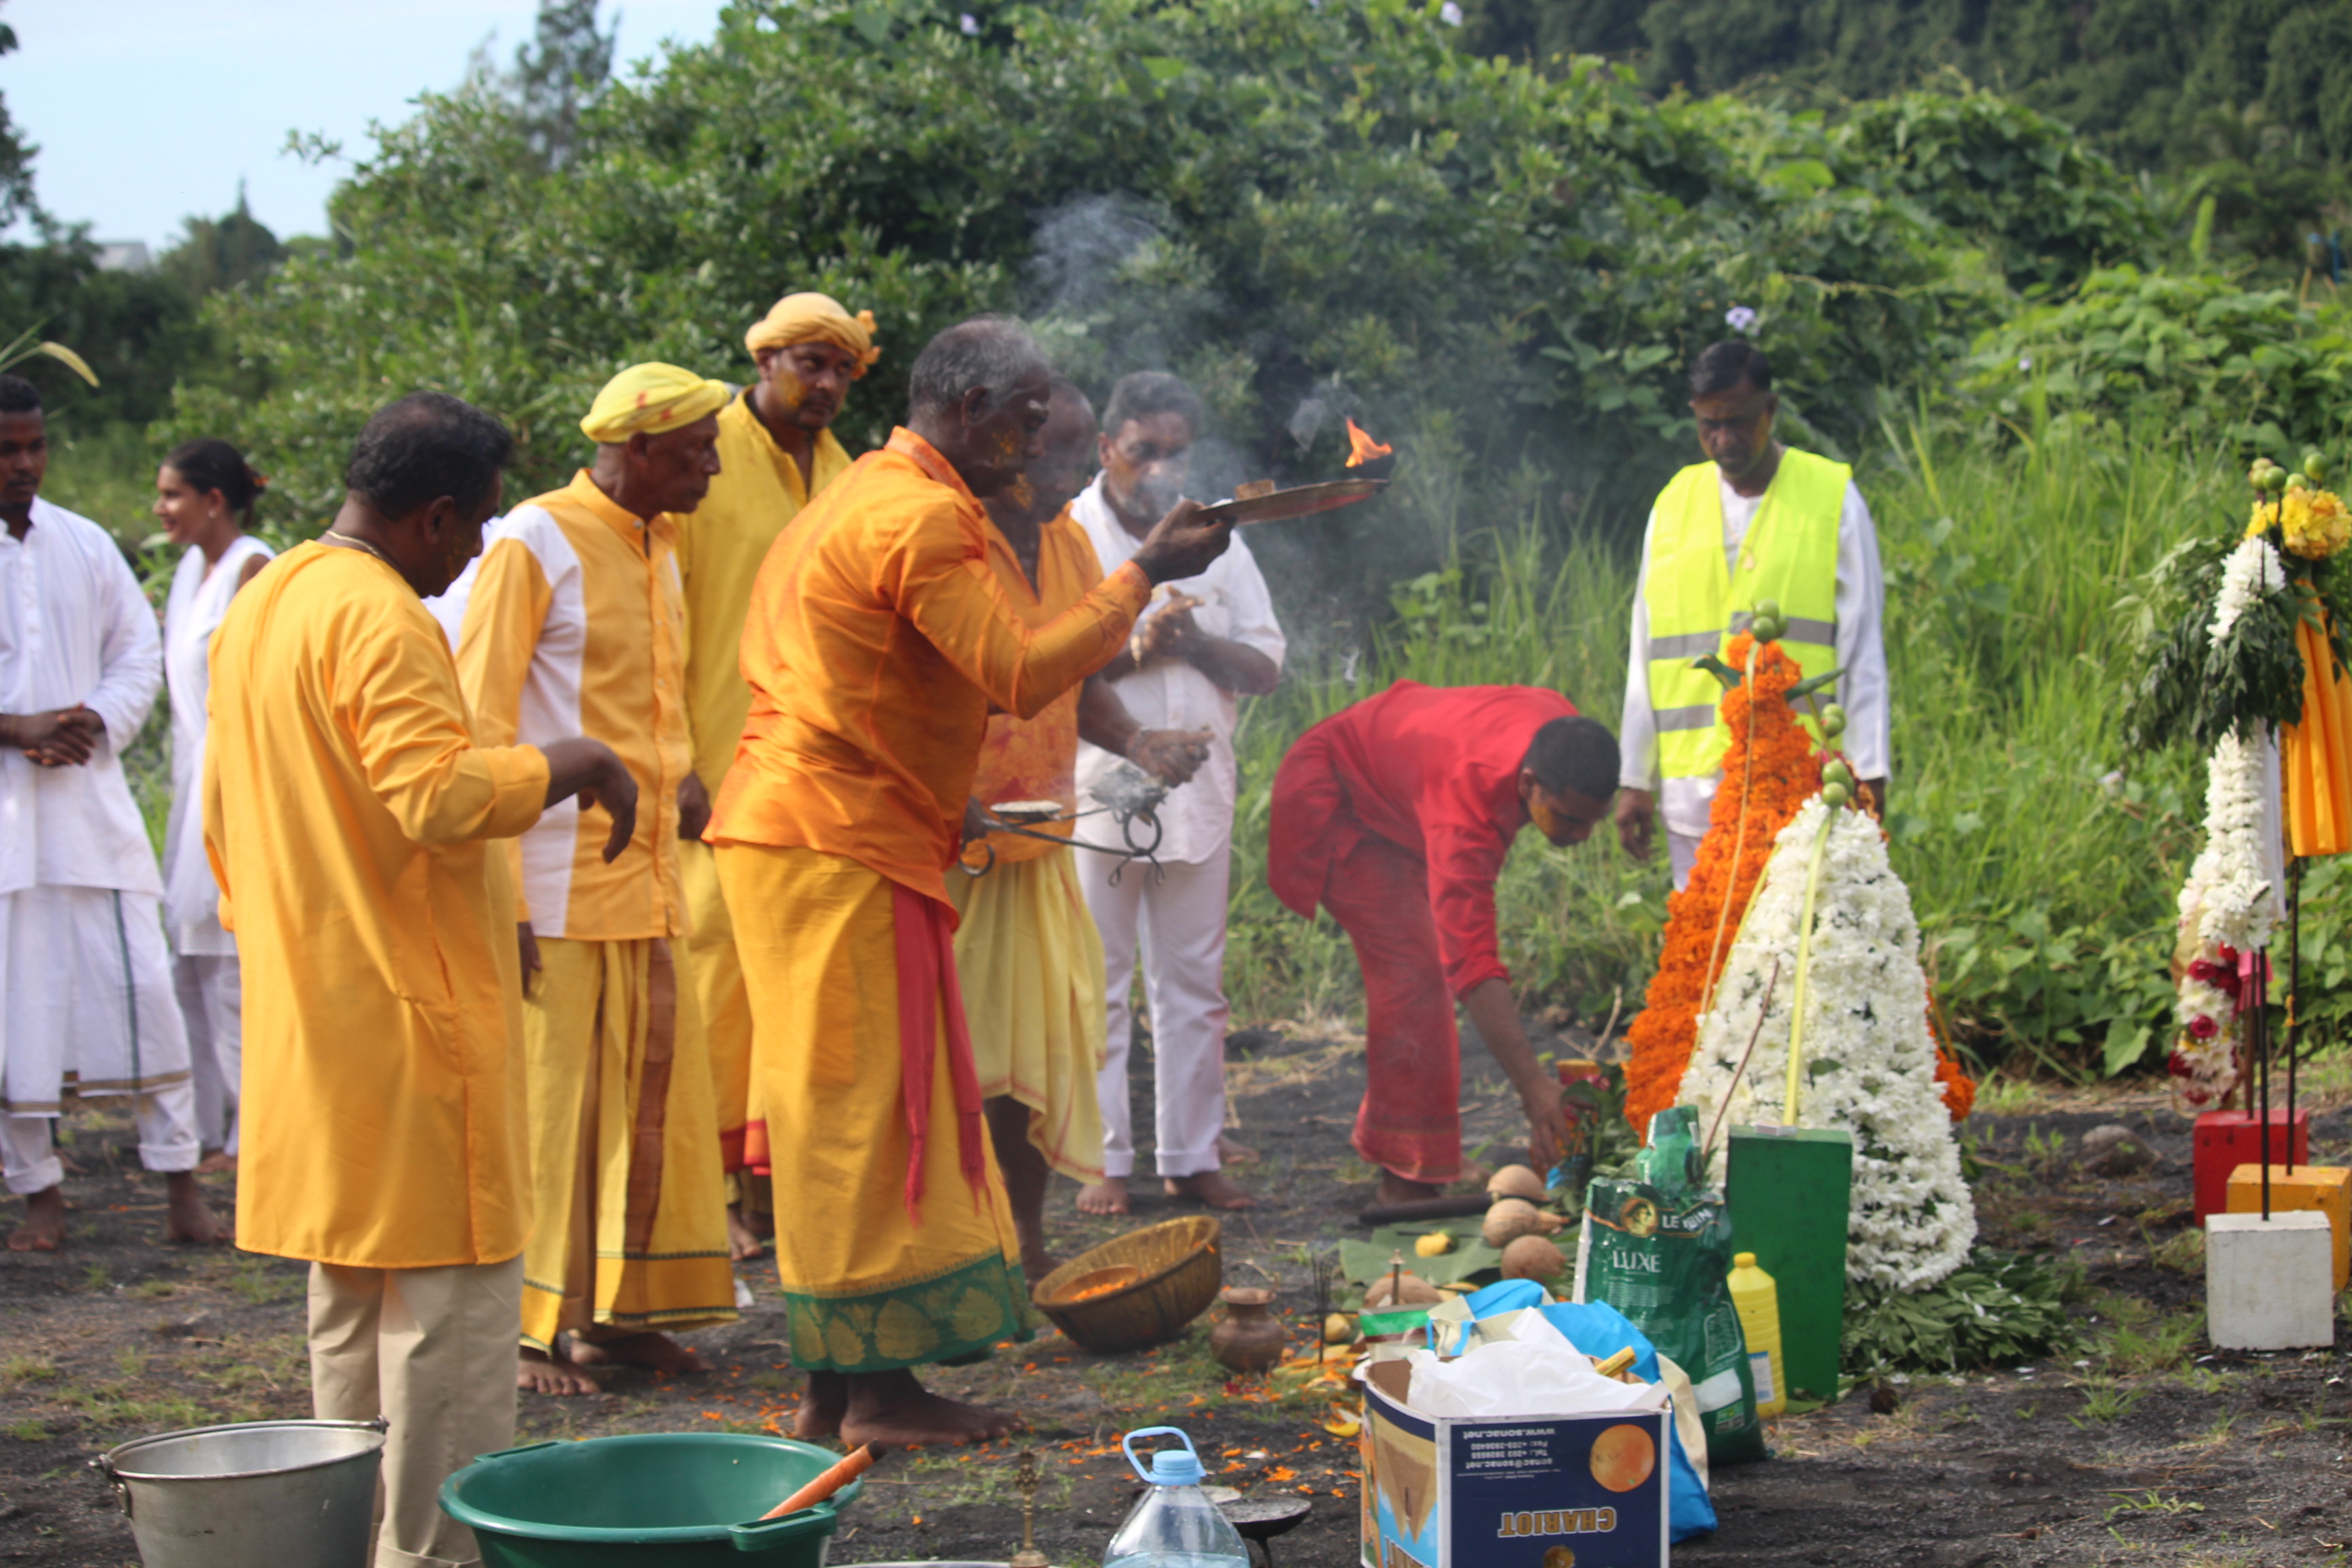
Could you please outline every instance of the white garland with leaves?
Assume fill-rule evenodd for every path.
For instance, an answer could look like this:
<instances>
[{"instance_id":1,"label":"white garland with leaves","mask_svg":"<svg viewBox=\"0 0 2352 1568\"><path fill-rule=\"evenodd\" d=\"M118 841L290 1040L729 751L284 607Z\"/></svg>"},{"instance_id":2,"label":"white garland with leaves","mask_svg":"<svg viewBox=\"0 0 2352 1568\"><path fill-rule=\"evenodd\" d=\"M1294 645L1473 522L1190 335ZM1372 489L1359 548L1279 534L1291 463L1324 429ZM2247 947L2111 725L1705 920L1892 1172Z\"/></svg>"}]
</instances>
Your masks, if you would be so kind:
<instances>
[{"instance_id":1,"label":"white garland with leaves","mask_svg":"<svg viewBox=\"0 0 2352 1568\"><path fill-rule=\"evenodd\" d=\"M1815 899L1796 1123L1849 1131L1855 1152L1847 1266L1851 1279L1909 1291L1938 1283L1967 1260L1977 1229L1972 1200L1963 1179L1951 1119L1938 1084L1916 923L1907 889L1890 866L1883 834L1867 815L1827 806L1817 795L1780 833L1698 1033L1679 1098L1696 1108L1703 1133L1728 1097L1724 1124L1779 1125L1782 1117L1800 931L1815 843L1830 813L1829 837ZM1733 1077L1753 1035L1756 1047L1738 1081ZM1769 981L1769 1006L1757 1032Z\"/></svg>"},{"instance_id":2,"label":"white garland with leaves","mask_svg":"<svg viewBox=\"0 0 2352 1568\"><path fill-rule=\"evenodd\" d=\"M2234 966L2231 956L2263 948L2280 914L2279 811L2275 795L2275 754L2269 739L2233 732L2221 738L2209 762L2204 842L2179 894L2176 1016L2182 1028L2169 1065L2186 1100L2198 1107L2216 1102L2235 1087L2239 1075L2237 1051L2244 1037L2232 993L2215 983ZM2219 646L2250 605L2284 579L2283 564L2266 538L2245 538L2227 558L2208 632L2208 647Z\"/></svg>"}]
</instances>

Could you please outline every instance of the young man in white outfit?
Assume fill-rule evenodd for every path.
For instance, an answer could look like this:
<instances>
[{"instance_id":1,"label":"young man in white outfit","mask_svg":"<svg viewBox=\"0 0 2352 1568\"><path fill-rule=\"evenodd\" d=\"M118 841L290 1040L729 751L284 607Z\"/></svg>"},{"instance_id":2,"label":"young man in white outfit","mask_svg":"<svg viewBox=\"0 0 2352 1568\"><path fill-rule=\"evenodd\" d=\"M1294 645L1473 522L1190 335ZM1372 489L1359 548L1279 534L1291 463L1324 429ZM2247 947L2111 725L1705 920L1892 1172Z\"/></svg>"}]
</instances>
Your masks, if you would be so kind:
<instances>
[{"instance_id":1,"label":"young man in white outfit","mask_svg":"<svg viewBox=\"0 0 2352 1568\"><path fill-rule=\"evenodd\" d=\"M1223 1171L1218 1135L1224 1121L1223 1050L1227 1007L1222 979L1237 769L1232 743L1238 695L1267 693L1276 685L1286 647L1262 574L1239 538L1200 576L1161 585L1139 623L1130 649L1101 672L1129 714L1145 729L1204 731L1210 755L1197 774L1160 805L1161 876L1132 864L1115 885L1101 868L1087 868L1080 882L1106 948L1108 1057L1097 1083L1106 1130L1105 1180L1083 1188L1077 1203L1087 1213L1125 1214L1134 1160L1127 1064L1132 1029L1129 998L1140 943L1154 1055L1157 1164L1168 1192L1224 1208L1248 1207L1249 1195ZM1111 391L1097 442L1103 470L1072 505L1107 574L1118 570L1182 492L1203 415L1198 397L1175 375L1149 371L1124 377ZM1108 752L1081 744L1076 782L1087 795L1119 764Z\"/></svg>"},{"instance_id":2,"label":"young man in white outfit","mask_svg":"<svg viewBox=\"0 0 2352 1568\"><path fill-rule=\"evenodd\" d=\"M0 374L0 1161L9 1192L26 1198L26 1222L7 1237L10 1250L55 1250L64 1243L63 1169L51 1141L68 1074L81 1098L130 1097L144 1167L167 1174L169 1237L177 1241L226 1242L229 1227L204 1203L193 1172L200 1158L188 1056L159 909L163 879L118 755L142 725L163 679L162 647L154 617L113 540L93 522L37 499L48 452L38 390L20 377Z\"/></svg>"}]
</instances>

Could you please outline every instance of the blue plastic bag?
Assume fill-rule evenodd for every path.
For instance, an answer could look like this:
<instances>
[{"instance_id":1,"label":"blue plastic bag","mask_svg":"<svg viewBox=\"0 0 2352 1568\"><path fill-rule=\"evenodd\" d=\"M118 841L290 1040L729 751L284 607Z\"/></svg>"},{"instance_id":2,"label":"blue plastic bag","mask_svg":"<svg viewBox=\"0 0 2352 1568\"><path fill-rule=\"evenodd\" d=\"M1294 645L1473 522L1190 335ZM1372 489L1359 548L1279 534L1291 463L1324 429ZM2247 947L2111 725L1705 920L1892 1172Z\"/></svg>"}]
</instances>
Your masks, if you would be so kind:
<instances>
[{"instance_id":1,"label":"blue plastic bag","mask_svg":"<svg viewBox=\"0 0 2352 1568\"><path fill-rule=\"evenodd\" d=\"M1507 1280L1486 1288L1462 1299L1475 1320L1527 1309L1538 1310L1583 1354L1603 1359L1629 1346L1636 1352L1633 1370L1646 1381L1656 1383L1661 1375L1654 1346L1622 1312L1604 1303L1550 1303L1543 1288L1532 1280ZM1708 1493L1686 1453L1678 1428L1670 1421L1669 1534L1673 1543L1717 1531L1718 1521Z\"/></svg>"}]
</instances>

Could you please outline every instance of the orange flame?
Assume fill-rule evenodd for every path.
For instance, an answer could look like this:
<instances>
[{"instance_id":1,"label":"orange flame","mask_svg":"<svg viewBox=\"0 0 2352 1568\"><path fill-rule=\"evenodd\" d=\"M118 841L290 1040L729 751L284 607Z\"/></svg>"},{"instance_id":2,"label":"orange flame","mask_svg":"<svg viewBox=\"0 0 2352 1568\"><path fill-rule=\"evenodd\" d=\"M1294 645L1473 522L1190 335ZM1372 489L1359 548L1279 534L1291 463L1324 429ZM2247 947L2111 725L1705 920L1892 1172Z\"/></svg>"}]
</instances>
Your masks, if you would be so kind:
<instances>
[{"instance_id":1,"label":"orange flame","mask_svg":"<svg viewBox=\"0 0 2352 1568\"><path fill-rule=\"evenodd\" d=\"M1353 468L1391 454L1392 447L1378 442L1359 427L1350 416L1346 422L1351 451L1345 467Z\"/></svg>"}]
</instances>

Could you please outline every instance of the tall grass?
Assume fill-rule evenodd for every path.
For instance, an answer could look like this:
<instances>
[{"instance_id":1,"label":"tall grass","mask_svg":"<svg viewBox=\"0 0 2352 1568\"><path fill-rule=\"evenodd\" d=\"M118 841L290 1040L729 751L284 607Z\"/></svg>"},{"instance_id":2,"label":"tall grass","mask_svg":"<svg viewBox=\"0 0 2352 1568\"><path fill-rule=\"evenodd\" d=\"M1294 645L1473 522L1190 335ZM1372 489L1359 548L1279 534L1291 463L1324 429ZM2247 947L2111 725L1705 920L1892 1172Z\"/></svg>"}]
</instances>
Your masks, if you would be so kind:
<instances>
[{"instance_id":1,"label":"tall grass","mask_svg":"<svg viewBox=\"0 0 2352 1568\"><path fill-rule=\"evenodd\" d=\"M2195 757L2125 755L2117 715L2129 680L2136 577L2179 537L2225 526L2235 483L2221 461L2140 440L2104 447L2058 432L1999 449L1903 432L1861 460L1857 475L1878 522L1885 571L1895 763L1887 819L1895 866L1910 886L1945 1018L1961 1046L1985 1062L2017 1054L2074 1077L2126 1065L2163 1038L2172 900L2193 847L2202 786ZM1454 567L1399 586L1396 620L1349 652L1328 651L1247 709L1238 743L1244 772L1227 986L1244 1017L1349 1012L1361 1005L1351 955L1327 917L1311 927L1281 911L1264 887L1265 830L1271 777L1284 750L1307 724L1402 678L1440 684L1551 684L1614 727L1622 698L1633 557L1589 542L1546 552L1532 518L1502 533L1456 539ZM1558 1003L1595 1022L1618 1000L1638 1007L1664 921L1665 868L1631 863L1606 833L1570 851L1522 834L1497 889L1504 947L1524 1001Z\"/></svg>"}]
</instances>

